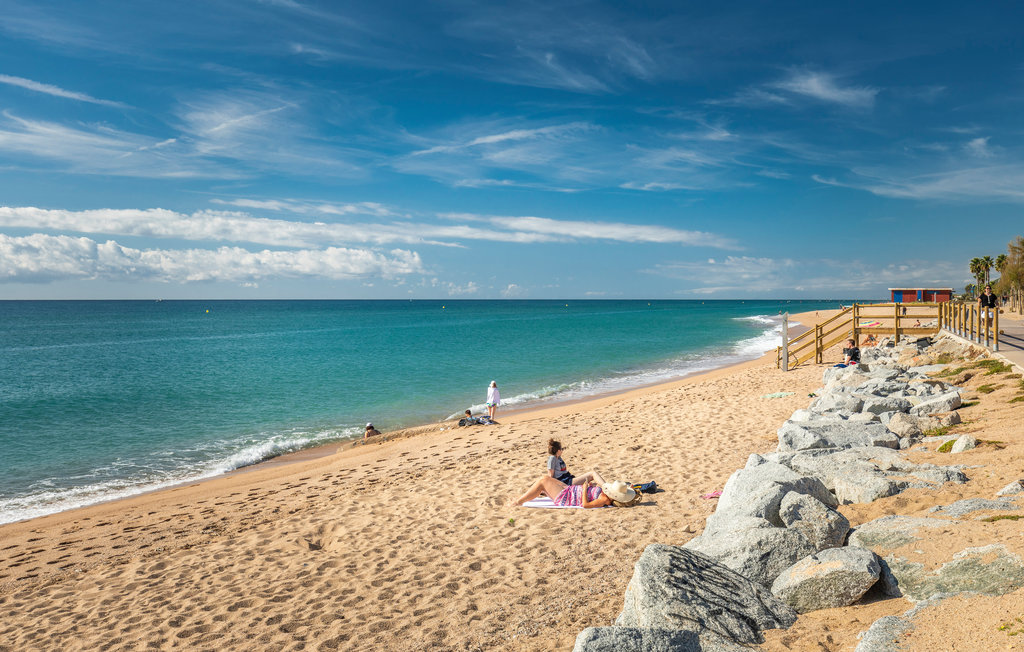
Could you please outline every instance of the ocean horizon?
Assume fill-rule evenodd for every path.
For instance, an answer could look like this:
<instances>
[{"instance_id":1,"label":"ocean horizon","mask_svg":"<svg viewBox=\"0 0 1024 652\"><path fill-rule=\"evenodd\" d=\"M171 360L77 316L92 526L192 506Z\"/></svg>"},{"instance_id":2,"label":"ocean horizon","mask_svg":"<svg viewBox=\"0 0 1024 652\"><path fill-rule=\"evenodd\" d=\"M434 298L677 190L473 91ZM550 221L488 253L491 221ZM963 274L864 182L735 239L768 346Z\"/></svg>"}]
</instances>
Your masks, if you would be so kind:
<instances>
[{"instance_id":1,"label":"ocean horizon","mask_svg":"<svg viewBox=\"0 0 1024 652\"><path fill-rule=\"evenodd\" d=\"M758 357L780 343L781 313L832 309L853 300L462 300L212 300L0 301L0 443L8 459L0 486L0 523L12 522L222 474L287 453L360 436L367 421L384 431L443 421L470 409L482 412L487 383L497 380L505 410L531 408L655 384Z\"/></svg>"}]
</instances>

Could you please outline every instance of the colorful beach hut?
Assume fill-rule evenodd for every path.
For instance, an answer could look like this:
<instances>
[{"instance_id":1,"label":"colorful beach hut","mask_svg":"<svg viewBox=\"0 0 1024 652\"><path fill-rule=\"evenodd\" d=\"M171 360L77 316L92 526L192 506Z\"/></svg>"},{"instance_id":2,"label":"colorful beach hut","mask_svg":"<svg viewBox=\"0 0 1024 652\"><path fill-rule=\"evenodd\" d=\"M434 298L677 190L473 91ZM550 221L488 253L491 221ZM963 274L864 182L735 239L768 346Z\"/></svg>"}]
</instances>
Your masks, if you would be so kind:
<instances>
[{"instance_id":1,"label":"colorful beach hut","mask_svg":"<svg viewBox=\"0 0 1024 652\"><path fill-rule=\"evenodd\" d=\"M951 301L953 293L953 288L889 288L892 303L935 302L939 303Z\"/></svg>"}]
</instances>

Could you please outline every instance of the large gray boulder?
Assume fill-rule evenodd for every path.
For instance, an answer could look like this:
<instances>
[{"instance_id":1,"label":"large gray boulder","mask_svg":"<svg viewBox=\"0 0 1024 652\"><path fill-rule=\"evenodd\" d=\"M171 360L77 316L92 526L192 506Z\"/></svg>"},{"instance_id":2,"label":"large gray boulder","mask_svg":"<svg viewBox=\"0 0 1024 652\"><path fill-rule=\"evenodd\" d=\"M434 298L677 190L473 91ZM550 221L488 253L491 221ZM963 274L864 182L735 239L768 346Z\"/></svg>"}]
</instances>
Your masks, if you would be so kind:
<instances>
[{"instance_id":1,"label":"large gray boulder","mask_svg":"<svg viewBox=\"0 0 1024 652\"><path fill-rule=\"evenodd\" d=\"M971 436L966 434L964 434L957 438L951 449L950 453L961 453L976 448L978 444L978 440Z\"/></svg>"},{"instance_id":2,"label":"large gray boulder","mask_svg":"<svg viewBox=\"0 0 1024 652\"><path fill-rule=\"evenodd\" d=\"M1000 490L996 495L1000 496L1016 495L1024 493L1024 479L1020 479L1012 482Z\"/></svg>"},{"instance_id":3,"label":"large gray boulder","mask_svg":"<svg viewBox=\"0 0 1024 652\"><path fill-rule=\"evenodd\" d=\"M912 402L905 398L897 396L879 396L866 399L863 404L862 411L874 414L880 414L884 412L895 412L899 413L908 412L912 406Z\"/></svg>"},{"instance_id":4,"label":"large gray boulder","mask_svg":"<svg viewBox=\"0 0 1024 652\"><path fill-rule=\"evenodd\" d=\"M780 518L785 526L801 533L818 551L842 546L850 528L849 519L811 496L790 492L784 497L780 505Z\"/></svg>"},{"instance_id":5,"label":"large gray boulder","mask_svg":"<svg viewBox=\"0 0 1024 652\"><path fill-rule=\"evenodd\" d=\"M763 642L762 630L788 627L796 621L796 614L776 598L764 587L742 576L694 550L660 544L648 545L635 565L635 570L626 590L623 610L616 621L616 626L690 631L700 633L708 631L731 641L749 645Z\"/></svg>"},{"instance_id":6,"label":"large gray boulder","mask_svg":"<svg viewBox=\"0 0 1024 652\"><path fill-rule=\"evenodd\" d=\"M910 408L910 413L914 415L927 415L947 412L958 409L962 403L959 391L953 391L933 397L928 397L928 399Z\"/></svg>"},{"instance_id":7,"label":"large gray boulder","mask_svg":"<svg viewBox=\"0 0 1024 652\"><path fill-rule=\"evenodd\" d=\"M895 396L902 396L910 387L908 382L904 380L894 379L872 378L853 388L856 393L872 395L876 397Z\"/></svg>"},{"instance_id":8,"label":"large gray boulder","mask_svg":"<svg viewBox=\"0 0 1024 652\"><path fill-rule=\"evenodd\" d=\"M828 393L816 399L811 405L809 409L813 413L823 414L828 413L855 413L860 412L863 406L864 402L862 398L849 394Z\"/></svg>"},{"instance_id":9,"label":"large gray boulder","mask_svg":"<svg viewBox=\"0 0 1024 652\"><path fill-rule=\"evenodd\" d=\"M781 501L786 494L793 492L809 495L830 506L836 506L836 500L818 478L802 475L781 464L770 462L757 455L751 455L745 468L735 471L726 483L719 498L716 513L720 512L734 516L750 516L765 519L777 527L784 526L778 514Z\"/></svg>"},{"instance_id":10,"label":"large gray boulder","mask_svg":"<svg viewBox=\"0 0 1024 652\"><path fill-rule=\"evenodd\" d=\"M951 560L935 570L926 569L924 564L891 554L885 559L904 596L913 601L924 600L938 593L955 594L965 592L993 595L1002 595L1016 591L1024 586L1024 561L1017 555L1010 552L1001 544L965 549L953 555Z\"/></svg>"},{"instance_id":11,"label":"large gray boulder","mask_svg":"<svg viewBox=\"0 0 1024 652\"><path fill-rule=\"evenodd\" d=\"M937 513L955 518L959 518L978 511L989 511L993 510L1004 511L1014 511L1020 508L1011 500L991 500L976 498L959 500L949 505L943 506L941 505L930 508L928 512Z\"/></svg>"},{"instance_id":12,"label":"large gray boulder","mask_svg":"<svg viewBox=\"0 0 1024 652\"><path fill-rule=\"evenodd\" d=\"M863 635L854 652L894 652L900 649L899 640L912 626L908 620L895 616L886 616L876 620Z\"/></svg>"},{"instance_id":13,"label":"large gray boulder","mask_svg":"<svg viewBox=\"0 0 1024 652\"><path fill-rule=\"evenodd\" d=\"M858 504L869 503L879 499L899 494L910 485L910 481L888 477L884 475L863 475L851 474L835 478L834 483L835 494L841 504Z\"/></svg>"},{"instance_id":14,"label":"large gray boulder","mask_svg":"<svg viewBox=\"0 0 1024 652\"><path fill-rule=\"evenodd\" d=\"M750 648L738 644L709 632L699 634L691 631L624 627L592 627L583 630L577 637L573 652L749 652Z\"/></svg>"},{"instance_id":15,"label":"large gray boulder","mask_svg":"<svg viewBox=\"0 0 1024 652\"><path fill-rule=\"evenodd\" d=\"M887 429L900 437L918 437L922 435L924 428L922 428L921 418L903 413L898 413L891 416L889 420L886 424Z\"/></svg>"},{"instance_id":16,"label":"large gray boulder","mask_svg":"<svg viewBox=\"0 0 1024 652\"><path fill-rule=\"evenodd\" d=\"M734 531L716 536L698 536L684 544L684 548L704 554L745 577L768 588L780 572L802 558L817 551L815 547L800 531L779 527L770 527Z\"/></svg>"},{"instance_id":17,"label":"large gray boulder","mask_svg":"<svg viewBox=\"0 0 1024 652\"><path fill-rule=\"evenodd\" d=\"M849 536L849 545L864 547L870 549L880 556L884 556L884 552L895 549L920 539L919 533L923 530L932 529L949 529L950 521L944 519L890 515L867 522L855 528Z\"/></svg>"},{"instance_id":18,"label":"large gray boulder","mask_svg":"<svg viewBox=\"0 0 1024 652\"><path fill-rule=\"evenodd\" d=\"M847 448L871 446L878 446L899 449L899 438L880 423L875 422L869 423L820 423L810 422L800 423L788 421L778 431L778 451L790 451L823 448Z\"/></svg>"},{"instance_id":19,"label":"large gray boulder","mask_svg":"<svg viewBox=\"0 0 1024 652\"><path fill-rule=\"evenodd\" d=\"M878 581L881 568L874 553L866 549L855 547L826 549L803 559L781 573L772 585L772 593L801 614L820 609L848 606L856 602Z\"/></svg>"},{"instance_id":20,"label":"large gray boulder","mask_svg":"<svg viewBox=\"0 0 1024 652\"><path fill-rule=\"evenodd\" d=\"M820 478L826 487L834 493L839 503L844 504L870 502L879 498L897 494L907 488L932 488L946 482L967 482L966 476L957 468L923 464L915 464L907 460L895 450L882 447L863 447L840 450L810 450L793 453L778 453L773 457L799 473Z\"/></svg>"}]
</instances>

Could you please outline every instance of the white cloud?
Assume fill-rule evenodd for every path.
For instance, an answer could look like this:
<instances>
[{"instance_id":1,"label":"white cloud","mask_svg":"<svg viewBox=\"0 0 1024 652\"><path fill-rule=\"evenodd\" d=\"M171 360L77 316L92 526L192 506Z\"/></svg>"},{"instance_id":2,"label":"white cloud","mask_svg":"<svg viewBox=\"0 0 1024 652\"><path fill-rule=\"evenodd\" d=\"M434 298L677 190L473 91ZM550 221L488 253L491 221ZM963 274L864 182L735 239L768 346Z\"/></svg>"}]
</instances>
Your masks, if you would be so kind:
<instances>
[{"instance_id":1,"label":"white cloud","mask_svg":"<svg viewBox=\"0 0 1024 652\"><path fill-rule=\"evenodd\" d=\"M284 211L298 214L341 215L369 215L381 217L395 216L399 214L382 204L374 202L361 202L340 204L336 203L289 199L279 200L262 200L241 198L228 200L212 199L211 203L263 210Z\"/></svg>"},{"instance_id":2,"label":"white cloud","mask_svg":"<svg viewBox=\"0 0 1024 652\"><path fill-rule=\"evenodd\" d=\"M730 256L724 259L708 259L704 261L681 261L658 264L644 272L694 283L677 293L684 294L715 295L715 294L784 296L793 292L814 292L823 297L843 297L884 298L886 287L919 284L959 287L963 275L963 264L917 260L909 260L883 267L852 259L808 259L804 260Z\"/></svg>"},{"instance_id":3,"label":"white cloud","mask_svg":"<svg viewBox=\"0 0 1024 652\"><path fill-rule=\"evenodd\" d=\"M511 283L499 292L503 298L516 298L526 296L526 290L517 284Z\"/></svg>"},{"instance_id":4,"label":"white cloud","mask_svg":"<svg viewBox=\"0 0 1024 652\"><path fill-rule=\"evenodd\" d=\"M989 137L980 137L970 140L964 147L965 151L972 156L979 158L992 158L994 154L989 146Z\"/></svg>"},{"instance_id":5,"label":"white cloud","mask_svg":"<svg viewBox=\"0 0 1024 652\"><path fill-rule=\"evenodd\" d=\"M879 91L877 88L845 86L840 85L834 76L825 73L808 71L792 71L789 78L771 85L775 88L822 101L841 105L853 108L871 108Z\"/></svg>"},{"instance_id":6,"label":"white cloud","mask_svg":"<svg viewBox=\"0 0 1024 652\"><path fill-rule=\"evenodd\" d=\"M23 119L6 112L0 123L0 150L63 164L68 172L87 174L104 174L141 177L213 177L230 178L238 175L212 163L189 155L183 146L176 146L174 139L154 138L122 131L103 125L88 125L68 126L51 122Z\"/></svg>"},{"instance_id":7,"label":"white cloud","mask_svg":"<svg viewBox=\"0 0 1024 652\"><path fill-rule=\"evenodd\" d=\"M101 243L85 237L55 236L38 233L22 237L12 237L0 233L0 282L48 282L67 279L146 280L180 283L218 281L249 283L268 278L317 278L338 280L370 276L391 278L424 272L419 255L415 252L397 249L386 254L364 249L329 248L321 250L282 251L278 250L249 251L238 247L220 247L216 249L138 249L123 246L112 240Z\"/></svg>"},{"instance_id":8,"label":"white cloud","mask_svg":"<svg viewBox=\"0 0 1024 652\"><path fill-rule=\"evenodd\" d=\"M262 218L242 212L222 211L200 211L188 214L162 209L104 209L77 211L0 206L0 227L44 229L54 231L144 237L172 238L208 242L245 242L282 247L319 247L349 243L390 244L426 244L456 246L462 241L492 241L522 243L591 240L595 239L639 243L662 243L725 248L737 248L731 240L711 233L683 230L660 226L591 221L561 220L539 217L482 216L471 214L441 214L440 218L471 224L430 224L411 221L331 223ZM354 214L361 210L377 218L391 214L391 208L375 203L355 204L297 204L292 200L253 200L269 210L288 210L291 205L299 205L303 213L315 216ZM484 223L488 226L475 226L471 223Z\"/></svg>"},{"instance_id":9,"label":"white cloud","mask_svg":"<svg viewBox=\"0 0 1024 652\"><path fill-rule=\"evenodd\" d=\"M568 240L591 239L611 240L620 242L680 244L695 246L707 246L721 248L738 248L737 244L731 240L711 233L677 229L654 225L638 225L622 223L568 220L556 220L542 217L484 216L460 213L443 215L451 219L460 219L474 221L484 221L501 228L516 232L527 233L556 237Z\"/></svg>"},{"instance_id":10,"label":"white cloud","mask_svg":"<svg viewBox=\"0 0 1024 652\"><path fill-rule=\"evenodd\" d=\"M441 153L449 153L483 145L493 145L513 141L519 141L541 139L556 139L595 129L595 125L579 122L565 124L528 129L514 129L498 133L481 135L460 143L437 145L428 149L412 152L410 156L417 156Z\"/></svg>"},{"instance_id":11,"label":"white cloud","mask_svg":"<svg viewBox=\"0 0 1024 652\"><path fill-rule=\"evenodd\" d=\"M49 95L94 104L118 108L129 108L124 103L94 98L86 94L67 90L54 85L47 84L19 77L0 74L0 84L6 84Z\"/></svg>"},{"instance_id":12,"label":"white cloud","mask_svg":"<svg viewBox=\"0 0 1024 652\"><path fill-rule=\"evenodd\" d=\"M973 201L1008 201L1019 202L1024 201L1024 163L975 167L968 167L931 173L909 175L896 170L869 168L856 168L852 170L854 177L842 181L817 175L811 177L818 183L861 190L881 196L906 199Z\"/></svg>"}]
</instances>

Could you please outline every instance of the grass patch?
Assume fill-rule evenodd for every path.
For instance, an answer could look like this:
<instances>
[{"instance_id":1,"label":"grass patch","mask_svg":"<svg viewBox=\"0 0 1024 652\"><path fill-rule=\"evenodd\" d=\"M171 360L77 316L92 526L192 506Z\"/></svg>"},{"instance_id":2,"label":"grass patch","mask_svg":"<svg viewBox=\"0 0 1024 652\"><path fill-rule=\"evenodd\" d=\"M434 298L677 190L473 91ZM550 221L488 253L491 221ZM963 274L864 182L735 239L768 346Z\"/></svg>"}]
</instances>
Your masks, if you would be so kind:
<instances>
[{"instance_id":1,"label":"grass patch","mask_svg":"<svg viewBox=\"0 0 1024 652\"><path fill-rule=\"evenodd\" d=\"M979 440L977 445L984 445L991 446L998 450L1006 449L1006 443L1002 441L996 440Z\"/></svg>"},{"instance_id":2,"label":"grass patch","mask_svg":"<svg viewBox=\"0 0 1024 652\"><path fill-rule=\"evenodd\" d=\"M922 437L933 437L944 436L949 433L953 426L943 426L931 429L922 432Z\"/></svg>"},{"instance_id":3,"label":"grass patch","mask_svg":"<svg viewBox=\"0 0 1024 652\"><path fill-rule=\"evenodd\" d=\"M937 452L942 453L950 453L952 448L955 443L955 440L949 440L941 445L937 450Z\"/></svg>"},{"instance_id":4,"label":"grass patch","mask_svg":"<svg viewBox=\"0 0 1024 652\"><path fill-rule=\"evenodd\" d=\"M975 400L973 401L969 401L962 403L959 409L962 409L971 407L975 406L979 404L979 401Z\"/></svg>"},{"instance_id":5,"label":"grass patch","mask_svg":"<svg viewBox=\"0 0 1024 652\"><path fill-rule=\"evenodd\" d=\"M971 368L972 367L958 367L956 368L942 370L932 375L935 377L945 377L954 376L959 374Z\"/></svg>"},{"instance_id":6,"label":"grass patch","mask_svg":"<svg viewBox=\"0 0 1024 652\"><path fill-rule=\"evenodd\" d=\"M1024 395L1020 395L1012 399L1010 399L1009 403L1011 403L1024 402Z\"/></svg>"},{"instance_id":7,"label":"grass patch","mask_svg":"<svg viewBox=\"0 0 1024 652\"><path fill-rule=\"evenodd\" d=\"M983 394L989 394L1002 387L1002 385L989 384L985 384L978 387L976 391Z\"/></svg>"},{"instance_id":8,"label":"grass patch","mask_svg":"<svg viewBox=\"0 0 1024 652\"><path fill-rule=\"evenodd\" d=\"M994 522L1002 520L1006 520L1017 521L1024 517L1024 515L998 515L980 519L984 522Z\"/></svg>"},{"instance_id":9,"label":"grass patch","mask_svg":"<svg viewBox=\"0 0 1024 652\"><path fill-rule=\"evenodd\" d=\"M977 368L982 368L986 369L985 375L992 375L998 373L1004 373L1012 371L1012 366L1006 363L993 359L984 359L975 362L973 366Z\"/></svg>"},{"instance_id":10,"label":"grass patch","mask_svg":"<svg viewBox=\"0 0 1024 652\"><path fill-rule=\"evenodd\" d=\"M1004 377L1007 379L1021 379L1023 375L1016 373L1012 373L1014 374L1008 374Z\"/></svg>"}]
</instances>

